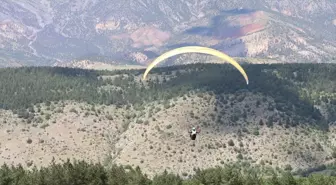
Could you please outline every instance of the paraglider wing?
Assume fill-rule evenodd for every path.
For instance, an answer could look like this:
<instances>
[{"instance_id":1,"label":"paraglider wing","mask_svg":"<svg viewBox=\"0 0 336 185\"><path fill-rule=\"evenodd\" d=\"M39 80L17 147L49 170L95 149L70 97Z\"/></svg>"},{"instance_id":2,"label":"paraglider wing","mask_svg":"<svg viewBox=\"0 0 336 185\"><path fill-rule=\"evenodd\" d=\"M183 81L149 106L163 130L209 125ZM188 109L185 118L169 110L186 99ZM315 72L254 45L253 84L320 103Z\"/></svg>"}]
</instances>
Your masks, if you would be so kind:
<instances>
[{"instance_id":1,"label":"paraglider wing","mask_svg":"<svg viewBox=\"0 0 336 185\"><path fill-rule=\"evenodd\" d=\"M240 64L227 55L217 50L211 48L198 46L185 46L187 47L182 47L171 50L161 55L152 62L147 68L143 76L143 80L145 80L147 75L152 68L162 61L168 58L179 54L188 53L199 53L213 55L218 57L228 62L238 69L245 79L247 84L249 84L248 77L246 73L243 68L239 65Z\"/></svg>"}]
</instances>

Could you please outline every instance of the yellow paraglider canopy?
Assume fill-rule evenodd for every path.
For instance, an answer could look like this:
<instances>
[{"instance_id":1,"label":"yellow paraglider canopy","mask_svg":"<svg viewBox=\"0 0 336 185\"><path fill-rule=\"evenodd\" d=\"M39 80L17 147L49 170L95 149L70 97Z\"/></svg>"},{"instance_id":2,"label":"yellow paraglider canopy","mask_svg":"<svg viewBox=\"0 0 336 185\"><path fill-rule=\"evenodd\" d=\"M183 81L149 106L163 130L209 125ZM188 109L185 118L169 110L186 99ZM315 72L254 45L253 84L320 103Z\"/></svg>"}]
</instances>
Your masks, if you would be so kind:
<instances>
[{"instance_id":1,"label":"yellow paraglider canopy","mask_svg":"<svg viewBox=\"0 0 336 185\"><path fill-rule=\"evenodd\" d=\"M243 68L239 65L240 64L227 55L217 50L211 48L198 46L185 46L187 47L182 47L171 50L161 55L154 60L147 68L143 76L143 80L145 80L147 75L152 68L162 61L168 58L179 54L188 53L199 53L213 55L218 57L228 62L238 69L245 79L247 84L249 84L248 76L247 75Z\"/></svg>"}]
</instances>

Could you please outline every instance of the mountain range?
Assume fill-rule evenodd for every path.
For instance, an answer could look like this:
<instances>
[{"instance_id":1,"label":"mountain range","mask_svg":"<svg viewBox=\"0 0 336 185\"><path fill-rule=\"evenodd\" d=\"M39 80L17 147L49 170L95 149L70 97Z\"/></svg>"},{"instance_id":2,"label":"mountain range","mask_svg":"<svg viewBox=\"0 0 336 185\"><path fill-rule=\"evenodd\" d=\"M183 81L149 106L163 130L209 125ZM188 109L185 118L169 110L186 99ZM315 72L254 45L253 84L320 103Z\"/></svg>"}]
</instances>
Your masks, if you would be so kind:
<instances>
[{"instance_id":1,"label":"mountain range","mask_svg":"<svg viewBox=\"0 0 336 185\"><path fill-rule=\"evenodd\" d=\"M163 52L176 47L190 45L200 45L214 48L224 52L234 57L267 59L265 60L288 63L297 62L335 62L336 50L336 2L332 0L322 0L318 1L304 0L251 0L247 1L237 0L127 0L120 1L114 0L64 0L60 1L42 0L3 0L0 6L0 67L28 66L33 65L60 65L83 60L96 61L120 65L145 65ZM193 61L184 60L177 63L189 63ZM196 55L190 59L196 59L200 57Z\"/></svg>"}]
</instances>

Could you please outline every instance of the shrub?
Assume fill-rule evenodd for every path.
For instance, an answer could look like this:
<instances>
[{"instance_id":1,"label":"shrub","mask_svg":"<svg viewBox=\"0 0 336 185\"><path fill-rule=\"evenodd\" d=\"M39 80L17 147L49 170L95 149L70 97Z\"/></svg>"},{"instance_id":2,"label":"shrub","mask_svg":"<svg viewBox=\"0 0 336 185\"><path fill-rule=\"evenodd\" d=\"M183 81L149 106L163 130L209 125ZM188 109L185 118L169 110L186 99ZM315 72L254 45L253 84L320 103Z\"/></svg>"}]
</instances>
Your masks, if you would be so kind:
<instances>
[{"instance_id":1,"label":"shrub","mask_svg":"<svg viewBox=\"0 0 336 185\"><path fill-rule=\"evenodd\" d=\"M234 146L234 143L232 139L231 138L228 142L229 147L230 146Z\"/></svg>"}]
</instances>

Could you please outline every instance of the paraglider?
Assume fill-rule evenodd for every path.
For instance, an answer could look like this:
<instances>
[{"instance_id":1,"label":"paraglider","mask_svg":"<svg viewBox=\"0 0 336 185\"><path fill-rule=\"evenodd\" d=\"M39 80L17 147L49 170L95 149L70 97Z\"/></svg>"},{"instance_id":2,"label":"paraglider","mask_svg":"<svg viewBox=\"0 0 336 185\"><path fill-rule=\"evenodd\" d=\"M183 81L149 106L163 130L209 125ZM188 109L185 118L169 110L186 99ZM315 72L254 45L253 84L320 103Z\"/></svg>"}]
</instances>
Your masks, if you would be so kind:
<instances>
[{"instance_id":1,"label":"paraglider","mask_svg":"<svg viewBox=\"0 0 336 185\"><path fill-rule=\"evenodd\" d=\"M195 140L198 133L200 133L200 128L199 127L195 128L197 127L191 127L193 128L189 131L190 137L192 140Z\"/></svg>"},{"instance_id":2,"label":"paraglider","mask_svg":"<svg viewBox=\"0 0 336 185\"><path fill-rule=\"evenodd\" d=\"M143 80L145 80L150 70L156 66L157 64L170 57L181 54L188 53L196 53L207 54L215 56L223 60L228 62L238 69L241 74L242 74L245 80L247 85L249 84L248 76L247 75L243 68L239 65L240 64L227 55L217 50L211 48L198 46L185 46L187 47L182 47L171 50L161 55L154 60L147 68L143 76ZM198 127L193 127L192 129L188 131L190 135L191 140L195 140L198 133L200 133L200 128Z\"/></svg>"},{"instance_id":3,"label":"paraglider","mask_svg":"<svg viewBox=\"0 0 336 185\"><path fill-rule=\"evenodd\" d=\"M218 57L228 62L238 69L245 79L246 83L249 84L248 76L247 75L243 68L233 59L227 55L222 52L219 51L211 48L198 46L184 46L186 47L182 47L171 50L161 55L154 60L147 68L143 76L143 80L145 80L147 75L152 68L162 61L168 58L179 54L190 53L199 53L213 55Z\"/></svg>"}]
</instances>

